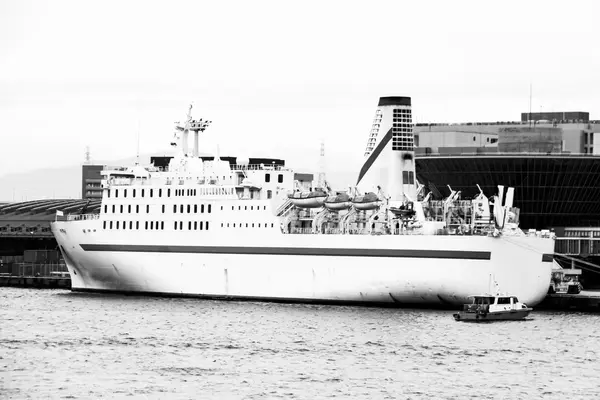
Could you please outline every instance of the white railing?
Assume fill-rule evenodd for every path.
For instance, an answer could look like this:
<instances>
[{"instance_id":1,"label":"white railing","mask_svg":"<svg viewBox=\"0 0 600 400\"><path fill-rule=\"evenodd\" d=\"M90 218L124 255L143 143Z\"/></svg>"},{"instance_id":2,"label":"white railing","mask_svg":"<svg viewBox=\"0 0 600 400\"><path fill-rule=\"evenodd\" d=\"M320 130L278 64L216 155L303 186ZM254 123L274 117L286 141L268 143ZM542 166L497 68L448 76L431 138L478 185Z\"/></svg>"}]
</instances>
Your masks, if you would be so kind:
<instances>
[{"instance_id":1,"label":"white railing","mask_svg":"<svg viewBox=\"0 0 600 400\"><path fill-rule=\"evenodd\" d=\"M96 220L100 218L100 214L71 214L67 215L67 221L73 221L92 220Z\"/></svg>"}]
</instances>

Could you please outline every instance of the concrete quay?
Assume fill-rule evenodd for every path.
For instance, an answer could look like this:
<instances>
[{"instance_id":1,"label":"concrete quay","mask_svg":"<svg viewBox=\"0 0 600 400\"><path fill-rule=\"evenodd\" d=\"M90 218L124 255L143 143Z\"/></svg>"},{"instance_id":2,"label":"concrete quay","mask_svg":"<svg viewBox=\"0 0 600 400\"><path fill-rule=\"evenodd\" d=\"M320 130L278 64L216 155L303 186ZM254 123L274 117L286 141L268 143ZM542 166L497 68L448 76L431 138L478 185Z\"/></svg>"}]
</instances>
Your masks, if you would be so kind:
<instances>
[{"instance_id":1,"label":"concrete quay","mask_svg":"<svg viewBox=\"0 0 600 400\"><path fill-rule=\"evenodd\" d=\"M600 290L584 290L577 294L566 294L562 293L558 294L548 294L544 300L533 309L539 310L562 311L576 311L600 313Z\"/></svg>"},{"instance_id":2,"label":"concrete quay","mask_svg":"<svg viewBox=\"0 0 600 400\"><path fill-rule=\"evenodd\" d=\"M71 281L69 276L34 277L4 275L0 275L0 287L34 288L43 289L71 289Z\"/></svg>"}]
</instances>

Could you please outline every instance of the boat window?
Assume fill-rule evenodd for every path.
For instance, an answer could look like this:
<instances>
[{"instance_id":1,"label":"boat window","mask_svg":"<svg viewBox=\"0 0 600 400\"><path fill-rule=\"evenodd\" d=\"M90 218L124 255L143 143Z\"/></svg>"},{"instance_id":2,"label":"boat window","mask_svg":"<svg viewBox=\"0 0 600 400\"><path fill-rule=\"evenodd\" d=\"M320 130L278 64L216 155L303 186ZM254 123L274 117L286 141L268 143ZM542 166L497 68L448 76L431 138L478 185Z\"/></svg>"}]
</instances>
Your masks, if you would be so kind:
<instances>
[{"instance_id":1,"label":"boat window","mask_svg":"<svg viewBox=\"0 0 600 400\"><path fill-rule=\"evenodd\" d=\"M508 297L499 297L498 300L498 304L510 304L510 298Z\"/></svg>"},{"instance_id":2,"label":"boat window","mask_svg":"<svg viewBox=\"0 0 600 400\"><path fill-rule=\"evenodd\" d=\"M517 297L512 297L513 301L513 303L518 303L519 302Z\"/></svg>"},{"instance_id":3,"label":"boat window","mask_svg":"<svg viewBox=\"0 0 600 400\"><path fill-rule=\"evenodd\" d=\"M232 206L232 212L234 210L234 206Z\"/></svg>"},{"instance_id":4,"label":"boat window","mask_svg":"<svg viewBox=\"0 0 600 400\"><path fill-rule=\"evenodd\" d=\"M270 182L270 175L271 174L267 173L265 175L265 182L268 182L266 183Z\"/></svg>"},{"instance_id":5,"label":"boat window","mask_svg":"<svg viewBox=\"0 0 600 400\"><path fill-rule=\"evenodd\" d=\"M236 226L236 224L234 222L233 225L234 229Z\"/></svg>"},{"instance_id":6,"label":"boat window","mask_svg":"<svg viewBox=\"0 0 600 400\"><path fill-rule=\"evenodd\" d=\"M278 176L278 183L283 183L283 176L284 175L280 174Z\"/></svg>"},{"instance_id":7,"label":"boat window","mask_svg":"<svg viewBox=\"0 0 600 400\"><path fill-rule=\"evenodd\" d=\"M223 211L223 206L221 206L221 211Z\"/></svg>"},{"instance_id":8,"label":"boat window","mask_svg":"<svg viewBox=\"0 0 600 400\"><path fill-rule=\"evenodd\" d=\"M271 228L275 227L274 226L273 222L272 224L271 222Z\"/></svg>"},{"instance_id":9,"label":"boat window","mask_svg":"<svg viewBox=\"0 0 600 400\"><path fill-rule=\"evenodd\" d=\"M150 189L150 197L153 197L153 189Z\"/></svg>"},{"instance_id":10,"label":"boat window","mask_svg":"<svg viewBox=\"0 0 600 400\"><path fill-rule=\"evenodd\" d=\"M247 210L247 206L245 206L245 210Z\"/></svg>"},{"instance_id":11,"label":"boat window","mask_svg":"<svg viewBox=\"0 0 600 400\"><path fill-rule=\"evenodd\" d=\"M125 197L126 199L127 195L127 189L124 189L124 193L123 197Z\"/></svg>"}]
</instances>

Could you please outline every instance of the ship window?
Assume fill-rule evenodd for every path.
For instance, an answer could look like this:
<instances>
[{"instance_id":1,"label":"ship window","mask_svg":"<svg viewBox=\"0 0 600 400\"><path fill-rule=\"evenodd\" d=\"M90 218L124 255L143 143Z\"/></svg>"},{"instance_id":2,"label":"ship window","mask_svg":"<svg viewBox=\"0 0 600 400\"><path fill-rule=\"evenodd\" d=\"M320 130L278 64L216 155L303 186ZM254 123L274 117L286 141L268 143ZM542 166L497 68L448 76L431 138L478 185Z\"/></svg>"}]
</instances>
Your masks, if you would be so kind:
<instances>
[{"instance_id":1,"label":"ship window","mask_svg":"<svg viewBox=\"0 0 600 400\"><path fill-rule=\"evenodd\" d=\"M233 225L234 229L236 226L236 224L234 222Z\"/></svg>"},{"instance_id":2,"label":"ship window","mask_svg":"<svg viewBox=\"0 0 600 400\"><path fill-rule=\"evenodd\" d=\"M209 204L208 207L208 213L211 213L211 204Z\"/></svg>"},{"instance_id":3,"label":"ship window","mask_svg":"<svg viewBox=\"0 0 600 400\"><path fill-rule=\"evenodd\" d=\"M234 210L234 206L232 206L232 212Z\"/></svg>"},{"instance_id":4,"label":"ship window","mask_svg":"<svg viewBox=\"0 0 600 400\"><path fill-rule=\"evenodd\" d=\"M125 220L124 222L123 220L122 229L126 229L126 225L127 225Z\"/></svg>"},{"instance_id":5,"label":"ship window","mask_svg":"<svg viewBox=\"0 0 600 400\"><path fill-rule=\"evenodd\" d=\"M176 220L174 223L174 230L177 230L178 224Z\"/></svg>"},{"instance_id":6,"label":"ship window","mask_svg":"<svg viewBox=\"0 0 600 400\"><path fill-rule=\"evenodd\" d=\"M204 204L202 204L200 208L200 212L203 213L204 213Z\"/></svg>"},{"instance_id":7,"label":"ship window","mask_svg":"<svg viewBox=\"0 0 600 400\"><path fill-rule=\"evenodd\" d=\"M267 190L267 199L271 199L272 197L272 190Z\"/></svg>"},{"instance_id":8,"label":"ship window","mask_svg":"<svg viewBox=\"0 0 600 400\"><path fill-rule=\"evenodd\" d=\"M145 221L145 228L147 231L148 227L148 221Z\"/></svg>"},{"instance_id":9,"label":"ship window","mask_svg":"<svg viewBox=\"0 0 600 400\"><path fill-rule=\"evenodd\" d=\"M181 220L179 223L179 229L182 230L183 228L183 223Z\"/></svg>"},{"instance_id":10,"label":"ship window","mask_svg":"<svg viewBox=\"0 0 600 400\"><path fill-rule=\"evenodd\" d=\"M246 222L245 227L248 228L248 223L247 224Z\"/></svg>"},{"instance_id":11,"label":"ship window","mask_svg":"<svg viewBox=\"0 0 600 400\"><path fill-rule=\"evenodd\" d=\"M107 198L110 198L110 189L108 189L107 192Z\"/></svg>"},{"instance_id":12,"label":"ship window","mask_svg":"<svg viewBox=\"0 0 600 400\"><path fill-rule=\"evenodd\" d=\"M254 223L253 222L251 226L252 226L253 229L254 227Z\"/></svg>"},{"instance_id":13,"label":"ship window","mask_svg":"<svg viewBox=\"0 0 600 400\"><path fill-rule=\"evenodd\" d=\"M104 213L107 213L108 209L108 206L106 205L104 205Z\"/></svg>"},{"instance_id":14,"label":"ship window","mask_svg":"<svg viewBox=\"0 0 600 400\"><path fill-rule=\"evenodd\" d=\"M280 174L278 176L278 183L283 183L283 176L284 175Z\"/></svg>"},{"instance_id":15,"label":"ship window","mask_svg":"<svg viewBox=\"0 0 600 400\"><path fill-rule=\"evenodd\" d=\"M264 206L264 210L266 210L266 206Z\"/></svg>"},{"instance_id":16,"label":"ship window","mask_svg":"<svg viewBox=\"0 0 600 400\"><path fill-rule=\"evenodd\" d=\"M191 230L192 226L192 222L190 220L188 223L188 230Z\"/></svg>"},{"instance_id":17,"label":"ship window","mask_svg":"<svg viewBox=\"0 0 600 400\"><path fill-rule=\"evenodd\" d=\"M141 197L145 197L144 196L145 192L144 194L145 190L146 189L142 189L141 192Z\"/></svg>"},{"instance_id":18,"label":"ship window","mask_svg":"<svg viewBox=\"0 0 600 400\"><path fill-rule=\"evenodd\" d=\"M128 205L128 213L131 213L131 205Z\"/></svg>"},{"instance_id":19,"label":"ship window","mask_svg":"<svg viewBox=\"0 0 600 400\"><path fill-rule=\"evenodd\" d=\"M203 230L203 221L200 221L199 224L199 229L202 230Z\"/></svg>"},{"instance_id":20,"label":"ship window","mask_svg":"<svg viewBox=\"0 0 600 400\"><path fill-rule=\"evenodd\" d=\"M164 221L161 221L160 226L161 224L161 228L159 229L164 230Z\"/></svg>"},{"instance_id":21,"label":"ship window","mask_svg":"<svg viewBox=\"0 0 600 400\"><path fill-rule=\"evenodd\" d=\"M136 213L139 213L139 205L136 205Z\"/></svg>"},{"instance_id":22,"label":"ship window","mask_svg":"<svg viewBox=\"0 0 600 400\"><path fill-rule=\"evenodd\" d=\"M150 228L151 230L154 229L154 221L150 221Z\"/></svg>"},{"instance_id":23,"label":"ship window","mask_svg":"<svg viewBox=\"0 0 600 400\"><path fill-rule=\"evenodd\" d=\"M267 173L265 175L265 182L270 182L270 175L271 174Z\"/></svg>"},{"instance_id":24,"label":"ship window","mask_svg":"<svg viewBox=\"0 0 600 400\"><path fill-rule=\"evenodd\" d=\"M251 206L251 210L253 210L253 206Z\"/></svg>"},{"instance_id":25,"label":"ship window","mask_svg":"<svg viewBox=\"0 0 600 400\"><path fill-rule=\"evenodd\" d=\"M116 221L116 229L119 229L119 221Z\"/></svg>"},{"instance_id":26,"label":"ship window","mask_svg":"<svg viewBox=\"0 0 600 400\"><path fill-rule=\"evenodd\" d=\"M191 207L188 203L187 208L187 213L189 214L191 210Z\"/></svg>"},{"instance_id":27,"label":"ship window","mask_svg":"<svg viewBox=\"0 0 600 400\"><path fill-rule=\"evenodd\" d=\"M153 197L153 189L150 189L150 197Z\"/></svg>"},{"instance_id":28,"label":"ship window","mask_svg":"<svg viewBox=\"0 0 600 400\"><path fill-rule=\"evenodd\" d=\"M127 195L127 189L124 189L124 193L123 197L125 197L126 199Z\"/></svg>"},{"instance_id":29,"label":"ship window","mask_svg":"<svg viewBox=\"0 0 600 400\"><path fill-rule=\"evenodd\" d=\"M123 205L120 205L120 213L123 213Z\"/></svg>"},{"instance_id":30,"label":"ship window","mask_svg":"<svg viewBox=\"0 0 600 400\"><path fill-rule=\"evenodd\" d=\"M221 212L223 210L223 206L221 206Z\"/></svg>"},{"instance_id":31,"label":"ship window","mask_svg":"<svg viewBox=\"0 0 600 400\"><path fill-rule=\"evenodd\" d=\"M165 213L165 206L163 203L162 208L162 213Z\"/></svg>"},{"instance_id":32,"label":"ship window","mask_svg":"<svg viewBox=\"0 0 600 400\"><path fill-rule=\"evenodd\" d=\"M194 230L197 230L198 226L197 228L197 221L194 221Z\"/></svg>"},{"instance_id":33,"label":"ship window","mask_svg":"<svg viewBox=\"0 0 600 400\"><path fill-rule=\"evenodd\" d=\"M118 198L118 189L115 189L115 197Z\"/></svg>"},{"instance_id":34,"label":"ship window","mask_svg":"<svg viewBox=\"0 0 600 400\"><path fill-rule=\"evenodd\" d=\"M136 221L136 229L139 229L139 221Z\"/></svg>"},{"instance_id":35,"label":"ship window","mask_svg":"<svg viewBox=\"0 0 600 400\"><path fill-rule=\"evenodd\" d=\"M110 229L114 228L113 227L113 221L110 221L109 226Z\"/></svg>"},{"instance_id":36,"label":"ship window","mask_svg":"<svg viewBox=\"0 0 600 400\"><path fill-rule=\"evenodd\" d=\"M273 222L272 224L271 222L271 228L275 227L274 226Z\"/></svg>"},{"instance_id":37,"label":"ship window","mask_svg":"<svg viewBox=\"0 0 600 400\"><path fill-rule=\"evenodd\" d=\"M136 197L136 189L133 189L133 191L132 196L135 197Z\"/></svg>"},{"instance_id":38,"label":"ship window","mask_svg":"<svg viewBox=\"0 0 600 400\"><path fill-rule=\"evenodd\" d=\"M491 141L491 143L495 143L499 140L496 138L492 138Z\"/></svg>"},{"instance_id":39,"label":"ship window","mask_svg":"<svg viewBox=\"0 0 600 400\"><path fill-rule=\"evenodd\" d=\"M173 205L173 213L177 213L177 205Z\"/></svg>"},{"instance_id":40,"label":"ship window","mask_svg":"<svg viewBox=\"0 0 600 400\"><path fill-rule=\"evenodd\" d=\"M476 136L473 136L473 141L476 141Z\"/></svg>"},{"instance_id":41,"label":"ship window","mask_svg":"<svg viewBox=\"0 0 600 400\"><path fill-rule=\"evenodd\" d=\"M197 204L194 204L194 213L197 213Z\"/></svg>"},{"instance_id":42,"label":"ship window","mask_svg":"<svg viewBox=\"0 0 600 400\"><path fill-rule=\"evenodd\" d=\"M115 211L115 207L117 206L113 205L112 206L112 212L114 215Z\"/></svg>"},{"instance_id":43,"label":"ship window","mask_svg":"<svg viewBox=\"0 0 600 400\"><path fill-rule=\"evenodd\" d=\"M225 226L223 225L225 224L221 223L221 227Z\"/></svg>"},{"instance_id":44,"label":"ship window","mask_svg":"<svg viewBox=\"0 0 600 400\"><path fill-rule=\"evenodd\" d=\"M149 205L147 205L146 208L146 212L149 213Z\"/></svg>"},{"instance_id":45,"label":"ship window","mask_svg":"<svg viewBox=\"0 0 600 400\"><path fill-rule=\"evenodd\" d=\"M103 221L103 229L106 229L106 221Z\"/></svg>"},{"instance_id":46,"label":"ship window","mask_svg":"<svg viewBox=\"0 0 600 400\"><path fill-rule=\"evenodd\" d=\"M208 230L209 228L209 223L210 222L206 221L205 229Z\"/></svg>"},{"instance_id":47,"label":"ship window","mask_svg":"<svg viewBox=\"0 0 600 400\"><path fill-rule=\"evenodd\" d=\"M167 197L170 197L171 192L170 188L168 189L167 190Z\"/></svg>"},{"instance_id":48,"label":"ship window","mask_svg":"<svg viewBox=\"0 0 600 400\"><path fill-rule=\"evenodd\" d=\"M262 227L261 226L261 223L258 223L258 228Z\"/></svg>"},{"instance_id":49,"label":"ship window","mask_svg":"<svg viewBox=\"0 0 600 400\"><path fill-rule=\"evenodd\" d=\"M245 212L247 210L247 206L245 206Z\"/></svg>"},{"instance_id":50,"label":"ship window","mask_svg":"<svg viewBox=\"0 0 600 400\"><path fill-rule=\"evenodd\" d=\"M162 197L162 189L159 189L158 196L161 197Z\"/></svg>"},{"instance_id":51,"label":"ship window","mask_svg":"<svg viewBox=\"0 0 600 400\"><path fill-rule=\"evenodd\" d=\"M184 211L184 205L180 205L180 213L183 213Z\"/></svg>"},{"instance_id":52,"label":"ship window","mask_svg":"<svg viewBox=\"0 0 600 400\"><path fill-rule=\"evenodd\" d=\"M238 210L241 210L241 206L238 206Z\"/></svg>"},{"instance_id":53,"label":"ship window","mask_svg":"<svg viewBox=\"0 0 600 400\"><path fill-rule=\"evenodd\" d=\"M133 221L130 221L129 224L129 229L132 230L133 228Z\"/></svg>"}]
</instances>

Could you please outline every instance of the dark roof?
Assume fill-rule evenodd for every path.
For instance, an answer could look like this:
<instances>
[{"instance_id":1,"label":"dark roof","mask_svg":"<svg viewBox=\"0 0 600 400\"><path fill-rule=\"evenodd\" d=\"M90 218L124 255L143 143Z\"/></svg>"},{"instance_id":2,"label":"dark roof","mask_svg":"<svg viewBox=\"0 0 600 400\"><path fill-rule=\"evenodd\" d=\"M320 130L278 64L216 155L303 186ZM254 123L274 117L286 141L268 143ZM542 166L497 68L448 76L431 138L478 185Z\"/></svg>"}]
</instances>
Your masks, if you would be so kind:
<instances>
[{"instance_id":1,"label":"dark roof","mask_svg":"<svg viewBox=\"0 0 600 400\"><path fill-rule=\"evenodd\" d=\"M56 211L62 211L65 213L78 214L82 212L87 213L99 213L101 199L88 200L78 199L47 199L45 200L35 200L29 201L8 203L0 204L0 220L5 219L10 216L17 216L21 217L28 216L34 216L44 217L50 214L55 214Z\"/></svg>"}]
</instances>

